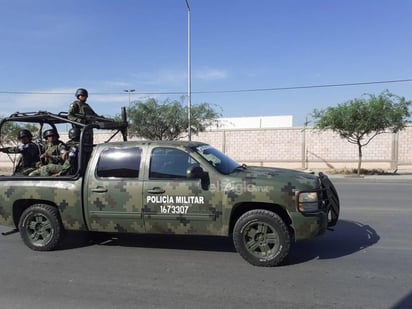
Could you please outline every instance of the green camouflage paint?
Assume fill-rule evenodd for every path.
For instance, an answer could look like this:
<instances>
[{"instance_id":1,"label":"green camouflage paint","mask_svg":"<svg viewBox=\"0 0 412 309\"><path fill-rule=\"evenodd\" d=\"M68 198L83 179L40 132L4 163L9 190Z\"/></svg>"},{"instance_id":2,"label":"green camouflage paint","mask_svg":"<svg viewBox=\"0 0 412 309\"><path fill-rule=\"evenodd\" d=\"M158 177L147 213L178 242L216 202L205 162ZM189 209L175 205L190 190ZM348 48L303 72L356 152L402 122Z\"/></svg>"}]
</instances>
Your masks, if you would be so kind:
<instances>
[{"instance_id":1,"label":"green camouflage paint","mask_svg":"<svg viewBox=\"0 0 412 309\"><path fill-rule=\"evenodd\" d=\"M229 235L232 231L234 223L247 210L263 208L280 214L293 231L295 240L310 239L324 232L328 224L326 210L309 215L304 215L297 210L296 195L299 191L321 190L321 182L318 176L292 170L260 167L248 167L243 171L236 171L227 175L221 174L191 149L196 145L203 145L202 143L188 142L125 142L96 145L83 179L39 177L35 179L4 177L0 177L0 225L17 226L18 216L24 208L36 203L45 203L55 206L59 210L65 230L85 230L118 233L161 233L187 235ZM190 154L208 174L209 181L205 187L201 179L149 179L150 155L153 148L162 146L177 149ZM118 149L134 147L143 149L139 176L135 178L105 178L96 176L96 166L102 151L113 147ZM156 188L161 188L161 193L149 193Z\"/></svg>"}]
</instances>

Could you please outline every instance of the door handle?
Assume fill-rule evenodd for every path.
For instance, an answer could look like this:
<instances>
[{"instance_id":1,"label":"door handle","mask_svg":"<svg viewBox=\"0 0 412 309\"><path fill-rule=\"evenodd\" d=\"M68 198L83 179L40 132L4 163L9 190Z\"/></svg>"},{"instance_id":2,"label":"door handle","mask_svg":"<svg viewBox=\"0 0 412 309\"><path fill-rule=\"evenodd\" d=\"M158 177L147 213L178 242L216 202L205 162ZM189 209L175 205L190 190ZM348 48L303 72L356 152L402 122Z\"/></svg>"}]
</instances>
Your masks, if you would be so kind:
<instances>
[{"instance_id":1,"label":"door handle","mask_svg":"<svg viewBox=\"0 0 412 309\"><path fill-rule=\"evenodd\" d=\"M100 193L104 193L108 191L107 188L101 187L97 187L93 189L90 190L93 192Z\"/></svg>"},{"instance_id":2,"label":"door handle","mask_svg":"<svg viewBox=\"0 0 412 309\"><path fill-rule=\"evenodd\" d=\"M146 191L149 193L154 194L160 194L165 193L165 190L158 187L155 187Z\"/></svg>"}]
</instances>

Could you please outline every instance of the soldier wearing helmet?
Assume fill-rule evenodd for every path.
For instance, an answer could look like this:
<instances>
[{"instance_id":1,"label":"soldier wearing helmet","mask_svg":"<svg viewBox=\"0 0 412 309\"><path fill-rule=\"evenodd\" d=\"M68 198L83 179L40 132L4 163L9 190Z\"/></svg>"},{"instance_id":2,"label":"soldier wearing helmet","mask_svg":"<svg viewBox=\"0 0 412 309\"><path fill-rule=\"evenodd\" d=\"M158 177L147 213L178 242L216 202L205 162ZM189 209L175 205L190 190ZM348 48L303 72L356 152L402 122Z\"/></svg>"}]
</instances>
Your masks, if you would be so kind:
<instances>
[{"instance_id":1,"label":"soldier wearing helmet","mask_svg":"<svg viewBox=\"0 0 412 309\"><path fill-rule=\"evenodd\" d=\"M86 89L82 88L78 88L75 93L76 100L70 105L68 115L68 119L74 121L81 123L87 124L90 122L87 116L98 116L90 106L90 105L86 103L86 102L88 98L88 92Z\"/></svg>"},{"instance_id":2,"label":"soldier wearing helmet","mask_svg":"<svg viewBox=\"0 0 412 309\"><path fill-rule=\"evenodd\" d=\"M76 100L70 105L68 115L68 119L74 121L85 124L90 124L93 117L99 117L91 107L86 102L88 98L88 91L83 88L78 88L75 93ZM93 134L92 129L85 134L84 140L86 144L93 144ZM73 125L73 129L75 127L80 128L77 126Z\"/></svg>"},{"instance_id":3,"label":"soldier wearing helmet","mask_svg":"<svg viewBox=\"0 0 412 309\"><path fill-rule=\"evenodd\" d=\"M46 141L44 152L40 156L42 166L29 174L29 176L43 176L43 171L50 172L47 170L52 169L53 164L63 164L64 160L60 156L67 150L67 146L63 142L59 140L59 135L55 129L49 129L43 132L43 136Z\"/></svg>"},{"instance_id":4,"label":"soldier wearing helmet","mask_svg":"<svg viewBox=\"0 0 412 309\"><path fill-rule=\"evenodd\" d=\"M18 146L14 147L1 148L0 151L6 153L11 153L22 154L16 166L14 171L14 175L27 175L31 172L36 169L36 163L40 161L40 152L38 146L32 142L33 137L31 132L27 129L23 129L18 132L18 138L22 144Z\"/></svg>"},{"instance_id":5,"label":"soldier wearing helmet","mask_svg":"<svg viewBox=\"0 0 412 309\"><path fill-rule=\"evenodd\" d=\"M46 165L42 166L37 170L31 173L30 172L30 176L58 176L72 174L76 173L77 167L77 158L80 135L80 128L72 128L69 132L69 136L70 140L65 144L60 144L57 150L53 152L53 160ZM56 140L56 132L52 129L44 132L44 137L49 140ZM46 148L46 153L49 149L49 152L51 148ZM56 147L57 144L52 144L54 145L50 147Z\"/></svg>"},{"instance_id":6,"label":"soldier wearing helmet","mask_svg":"<svg viewBox=\"0 0 412 309\"><path fill-rule=\"evenodd\" d=\"M40 159L44 159L45 163L45 164L54 163L62 163L61 157L61 152L65 150L67 148L65 144L61 141L59 139L59 135L55 129L50 129L45 131L44 130L43 136L46 141L46 145L45 148L44 153L40 155Z\"/></svg>"},{"instance_id":7,"label":"soldier wearing helmet","mask_svg":"<svg viewBox=\"0 0 412 309\"><path fill-rule=\"evenodd\" d=\"M60 171L51 175L58 176L62 175L73 174L77 171L78 163L78 156L80 136L81 132L79 128L75 127L70 129L68 134L69 140L66 144L68 150L61 156L65 160Z\"/></svg>"}]
</instances>

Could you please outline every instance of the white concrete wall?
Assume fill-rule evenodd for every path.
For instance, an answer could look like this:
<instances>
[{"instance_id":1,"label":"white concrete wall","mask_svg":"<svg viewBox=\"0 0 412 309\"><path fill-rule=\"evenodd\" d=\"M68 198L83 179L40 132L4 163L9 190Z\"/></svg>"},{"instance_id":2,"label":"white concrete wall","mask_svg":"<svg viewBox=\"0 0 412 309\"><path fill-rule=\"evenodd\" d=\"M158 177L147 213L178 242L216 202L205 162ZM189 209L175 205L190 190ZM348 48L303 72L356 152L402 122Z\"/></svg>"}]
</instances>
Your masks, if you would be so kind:
<instances>
[{"instance_id":1,"label":"white concrete wall","mask_svg":"<svg viewBox=\"0 0 412 309\"><path fill-rule=\"evenodd\" d=\"M203 132L196 136L192 136L192 140L202 141L210 144L224 152L239 162L251 165L274 166L293 168L326 169L357 168L358 153L357 146L347 141L331 131L320 131L308 128L273 128L272 129L214 130ZM412 169L412 125L396 134L387 133L376 136L368 145L363 148L363 168L381 168L385 170L402 169ZM110 135L101 133L96 133L94 142L103 142ZM6 154L0 153L0 165L8 165L9 161ZM63 141L67 140L67 133L60 136ZM114 140L121 141L120 136Z\"/></svg>"}]
</instances>

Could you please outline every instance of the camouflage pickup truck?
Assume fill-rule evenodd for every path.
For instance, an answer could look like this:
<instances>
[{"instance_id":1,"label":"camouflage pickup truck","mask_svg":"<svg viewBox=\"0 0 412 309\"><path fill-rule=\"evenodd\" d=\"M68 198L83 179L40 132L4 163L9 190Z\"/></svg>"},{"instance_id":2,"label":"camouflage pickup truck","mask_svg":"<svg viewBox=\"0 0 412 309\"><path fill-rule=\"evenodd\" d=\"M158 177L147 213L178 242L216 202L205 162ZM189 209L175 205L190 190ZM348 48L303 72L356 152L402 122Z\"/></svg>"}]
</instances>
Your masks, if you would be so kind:
<instances>
[{"instance_id":1,"label":"camouflage pickup truck","mask_svg":"<svg viewBox=\"0 0 412 309\"><path fill-rule=\"evenodd\" d=\"M89 148L81 142L77 170L74 174L57 177L29 176L0 176L0 225L10 226L20 233L25 244L32 249L43 251L52 250L60 244L66 230L118 233L135 233L232 236L235 248L244 259L253 265L264 266L275 266L282 262L289 253L292 242L316 237L338 222L339 210L339 200L337 192L328 177L321 173L315 175L289 169L254 167L240 164L206 143L183 141L126 141L126 123L96 122L83 127L83 132L88 130L111 129L117 130L123 134L124 141L98 143ZM4 119L0 125L0 131L8 121L48 124L52 127L59 124L70 123L65 114L40 113L18 114Z\"/></svg>"}]
</instances>

